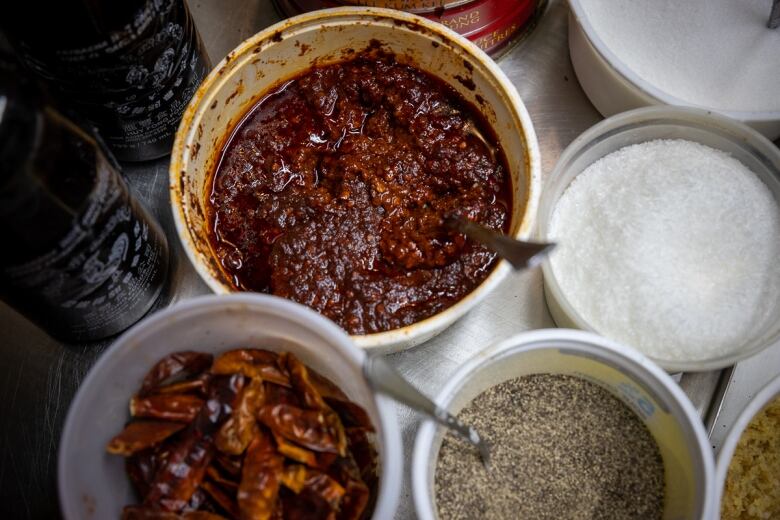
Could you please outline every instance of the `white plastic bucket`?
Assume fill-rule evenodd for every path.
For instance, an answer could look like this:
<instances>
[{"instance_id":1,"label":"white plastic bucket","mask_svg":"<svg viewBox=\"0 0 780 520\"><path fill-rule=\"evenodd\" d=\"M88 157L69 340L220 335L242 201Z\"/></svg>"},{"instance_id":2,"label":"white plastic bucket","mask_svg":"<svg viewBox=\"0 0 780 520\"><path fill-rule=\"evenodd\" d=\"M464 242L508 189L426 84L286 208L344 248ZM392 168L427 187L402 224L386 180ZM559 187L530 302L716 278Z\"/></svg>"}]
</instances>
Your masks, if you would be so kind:
<instances>
[{"instance_id":1,"label":"white plastic bucket","mask_svg":"<svg viewBox=\"0 0 780 520\"><path fill-rule=\"evenodd\" d=\"M212 290L218 293L231 293L234 288L216 259L208 240L207 202L210 191L208 181L220 157L220 151L226 139L252 106L271 89L318 64L343 61L377 41L387 50L442 80L476 107L493 130L506 156L512 183L512 217L509 234L526 240L532 235L537 204L541 189L541 165L538 144L530 117L514 86L493 60L467 39L439 24L412 14L386 9L359 7L342 7L311 12L285 20L260 32L239 45L205 79L184 113L173 148L170 167L171 206L178 235L187 254L199 275ZM501 260L485 280L451 307L411 325L377 333L352 336L357 346L377 352L388 353L421 344L442 331L484 299L508 274L511 268L507 262Z\"/></svg>"},{"instance_id":2,"label":"white plastic bucket","mask_svg":"<svg viewBox=\"0 0 780 520\"><path fill-rule=\"evenodd\" d=\"M123 506L136 503L121 457L106 453L105 447L111 438L120 432L129 418L128 403L147 371L162 357L175 351L192 350L216 354L234 348L259 348L291 351L304 362L334 381L354 401L364 407L376 429L376 446L379 458L379 490L373 518L380 520L393 518L399 496L403 464L401 442L393 401L373 393L361 371L365 355L340 328L309 308L277 297L253 294L236 294L195 298L155 314L137 324L121 336L102 356L92 369L78 391L69 411L59 449L58 481L61 510L65 520L96 520L120 518Z\"/></svg>"}]
</instances>

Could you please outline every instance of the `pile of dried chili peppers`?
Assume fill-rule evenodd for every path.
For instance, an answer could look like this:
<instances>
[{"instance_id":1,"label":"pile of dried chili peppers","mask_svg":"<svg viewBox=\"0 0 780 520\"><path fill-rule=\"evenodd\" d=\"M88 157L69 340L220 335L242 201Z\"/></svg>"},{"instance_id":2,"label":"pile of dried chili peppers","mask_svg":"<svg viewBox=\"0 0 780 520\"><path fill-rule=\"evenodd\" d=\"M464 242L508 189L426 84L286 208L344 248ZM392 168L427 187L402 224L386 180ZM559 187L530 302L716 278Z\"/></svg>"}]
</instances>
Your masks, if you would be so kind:
<instances>
[{"instance_id":1,"label":"pile of dried chili peppers","mask_svg":"<svg viewBox=\"0 0 780 520\"><path fill-rule=\"evenodd\" d=\"M127 472L142 504L124 507L123 520L216 520L222 518L249 519L359 519L370 516L375 498L377 480L376 453L369 437L374 430L365 410L351 401L335 384L299 361L293 354L254 349L231 350L214 359L212 355L190 351L173 353L160 360L147 374L137 395L129 401L133 420L108 445L107 452L125 456Z\"/></svg>"}]
</instances>

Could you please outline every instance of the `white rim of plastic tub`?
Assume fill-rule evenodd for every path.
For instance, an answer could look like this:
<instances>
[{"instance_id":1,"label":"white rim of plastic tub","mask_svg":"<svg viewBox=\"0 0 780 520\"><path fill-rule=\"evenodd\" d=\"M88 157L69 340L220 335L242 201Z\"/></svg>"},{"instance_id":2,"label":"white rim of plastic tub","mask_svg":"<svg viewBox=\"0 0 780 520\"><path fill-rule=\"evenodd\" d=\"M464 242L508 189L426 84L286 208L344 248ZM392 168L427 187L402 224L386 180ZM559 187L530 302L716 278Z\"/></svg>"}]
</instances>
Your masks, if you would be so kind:
<instances>
[{"instance_id":1,"label":"white rim of plastic tub","mask_svg":"<svg viewBox=\"0 0 780 520\"><path fill-rule=\"evenodd\" d=\"M754 417L776 398L780 398L780 374L766 384L749 402L730 429L725 440L722 444L717 456L716 471L716 506L721 508L728 470L735 451L744 431L748 426Z\"/></svg>"},{"instance_id":2,"label":"white rim of plastic tub","mask_svg":"<svg viewBox=\"0 0 780 520\"><path fill-rule=\"evenodd\" d=\"M569 348L575 348L571 343L579 343L591 349L596 348L631 365L633 371L640 372L659 383L663 391L670 395L672 404L678 407L692 428L706 480L703 487L704 497L701 520L710 519L716 510L715 495L715 468L707 437L701 419L688 398L676 382L661 368L640 352L609 339L590 332L568 329L542 329L521 333L491 346L480 352L461 366L435 398L436 404L446 408L463 385L476 371L491 360L511 350L518 352L560 347L563 342ZM411 460L412 491L416 512L421 520L437 520L433 497L428 493L429 464L431 460L431 450L438 425L429 419L423 422L418 431Z\"/></svg>"},{"instance_id":3,"label":"white rim of plastic tub","mask_svg":"<svg viewBox=\"0 0 780 520\"><path fill-rule=\"evenodd\" d=\"M172 320L192 314L198 314L205 308L246 306L251 307L262 307L264 311L274 315L297 318L309 322L314 330L336 348L342 351L361 371L366 353L355 346L346 333L334 323L308 307L279 297L252 293L236 293L222 296L214 295L199 296L174 305L142 320L126 331L103 353L82 382L69 408L59 446L57 475L59 500L64 519L79 520L81 510L78 506L82 498L67 496L63 484L69 476L65 473L65 448L73 443L71 439L73 427L71 423L75 420L75 410L81 407L82 397L99 373L112 363L113 354L127 348L139 332L167 328ZM388 459L403 453L401 437L396 418L394 402L383 395L373 392L380 420L379 429ZM400 494L403 465L403 461L390 463L384 462L380 474L380 486L374 511L396 511Z\"/></svg>"},{"instance_id":4,"label":"white rim of plastic tub","mask_svg":"<svg viewBox=\"0 0 780 520\"><path fill-rule=\"evenodd\" d=\"M523 210L514 238L529 238L533 233L541 188L541 162L539 146L531 118L515 87L498 65L474 43L449 28L416 15L390 9L348 6L321 10L303 14L284 20L261 31L240 43L205 78L187 106L176 134L169 171L171 178L171 207L176 232L189 260L202 280L217 294L230 294L236 292L216 278L198 256L198 249L191 236L177 184L183 163L187 163L185 155L190 153L185 144L195 139L196 125L191 124L208 106L205 95L223 79L220 72L232 61L256 48L260 42L269 41L276 35L283 33L285 38L291 37L298 26L307 26L314 22L326 22L336 18L353 16L369 18L379 17L419 26L447 40L485 68L508 101L519 122L525 147L525 157L527 189L524 212ZM363 349L389 353L411 347L419 343L415 338L428 338L443 330L479 303L505 279L512 267L504 260L500 260L486 279L453 305L434 315L407 326L378 333L351 336L357 345Z\"/></svg>"},{"instance_id":5,"label":"white rim of plastic tub","mask_svg":"<svg viewBox=\"0 0 780 520\"><path fill-rule=\"evenodd\" d=\"M659 102L667 105L691 107L706 110L712 110L736 120L748 122L769 122L780 120L780 111L734 111L705 106L683 100L657 88L641 78L619 59L608 47L598 35L589 20L580 0L569 0L570 8L577 21L594 48L611 67L628 82L645 95L654 98Z\"/></svg>"},{"instance_id":6,"label":"white rim of plastic tub","mask_svg":"<svg viewBox=\"0 0 780 520\"><path fill-rule=\"evenodd\" d=\"M681 106L652 106L635 109L614 115L596 124L577 137L562 153L547 180L548 183L562 174L563 165L568 163L584 147L612 134L617 129L631 125L635 126L656 121L677 121L695 125L705 130L709 127L727 132L744 145L769 158L775 166L776 174L780 163L780 149L760 133L741 122L729 118L713 111ZM698 361L685 360L681 361L657 359L651 356L646 356L669 372L692 371L705 371L725 368L751 356L772 345L780 336L780 328L769 336L757 338L763 341L749 349L739 350L714 358ZM564 314L580 329L600 334L580 314L573 306L563 292L548 258L542 262L545 291L550 291ZM549 241L549 230L545 225L543 216L537 216L537 235L540 241ZM542 196L540 207L545 204L547 191Z\"/></svg>"}]
</instances>

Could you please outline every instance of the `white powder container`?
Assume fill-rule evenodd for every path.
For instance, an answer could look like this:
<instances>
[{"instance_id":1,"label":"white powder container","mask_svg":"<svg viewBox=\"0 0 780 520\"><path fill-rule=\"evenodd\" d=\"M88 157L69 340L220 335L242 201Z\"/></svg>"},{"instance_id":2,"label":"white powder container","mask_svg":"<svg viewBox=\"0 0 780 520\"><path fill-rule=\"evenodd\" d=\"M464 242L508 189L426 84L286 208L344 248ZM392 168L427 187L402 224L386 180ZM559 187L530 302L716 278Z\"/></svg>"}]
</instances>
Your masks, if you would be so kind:
<instances>
[{"instance_id":1,"label":"white powder container","mask_svg":"<svg viewBox=\"0 0 780 520\"><path fill-rule=\"evenodd\" d=\"M591 101L606 116L637 107L658 104L698 107L713 110L746 123L772 140L780 136L780 30L766 27L772 0L570 0L569 43L572 61L578 78Z\"/></svg>"},{"instance_id":2,"label":"white powder container","mask_svg":"<svg viewBox=\"0 0 780 520\"><path fill-rule=\"evenodd\" d=\"M669 371L708 370L725 367L756 352L780 339L780 148L738 122L696 109L661 107L634 110L608 119L585 132L565 150L545 186L538 218L540 240L559 240L559 247L544 265L546 300L557 325L592 330L635 347ZM715 240L723 228L723 241Z\"/></svg>"}]
</instances>

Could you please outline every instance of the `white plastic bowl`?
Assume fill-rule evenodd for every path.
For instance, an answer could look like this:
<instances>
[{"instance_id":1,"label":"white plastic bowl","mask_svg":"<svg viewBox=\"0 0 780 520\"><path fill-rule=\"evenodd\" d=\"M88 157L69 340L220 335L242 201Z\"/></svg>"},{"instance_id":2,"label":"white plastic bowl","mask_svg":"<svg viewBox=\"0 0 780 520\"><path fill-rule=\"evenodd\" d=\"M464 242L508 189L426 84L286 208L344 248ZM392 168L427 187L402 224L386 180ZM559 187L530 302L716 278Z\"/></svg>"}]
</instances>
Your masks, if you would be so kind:
<instances>
[{"instance_id":1,"label":"white plastic bowl","mask_svg":"<svg viewBox=\"0 0 780 520\"><path fill-rule=\"evenodd\" d=\"M613 116L595 125L576 138L563 152L548 179L540 203L538 215L538 239L544 241L550 241L549 227L556 204L573 179L597 160L623 147L655 139L683 139L699 143L728 153L741 162L761 179L780 203L780 149L754 130L740 123L717 114L693 108L656 106L633 110ZM709 359L685 360L651 359L671 372L712 370L726 367L757 353L780 339L780 302L775 309L776 320L768 322L751 337L747 337L730 353ZM566 298L548 259L543 264L545 296L551 315L558 326L598 332L579 313Z\"/></svg>"},{"instance_id":2,"label":"white plastic bowl","mask_svg":"<svg viewBox=\"0 0 780 520\"><path fill-rule=\"evenodd\" d=\"M521 333L484 350L462 366L436 398L437 404L456 414L483 391L510 379L538 373L565 374L583 378L602 386L637 413L657 442L664 462L666 486L663 519L668 520L709 520L716 517L714 458L700 418L688 398L669 375L637 351L591 333L562 329L551 329ZM413 452L412 469L412 489L416 510L420 520L433 520L437 518L433 481L444 431L429 419L419 429Z\"/></svg>"},{"instance_id":3,"label":"white plastic bowl","mask_svg":"<svg viewBox=\"0 0 780 520\"><path fill-rule=\"evenodd\" d=\"M606 117L628 110L651 105L663 105L684 106L712 110L716 108L695 105L684 101L657 88L641 78L621 61L609 48L598 35L589 20L580 0L569 0L570 10L568 29L570 55L576 75L587 96L600 113ZM721 114L743 122L773 140L780 137L780 111L739 111L717 110Z\"/></svg>"},{"instance_id":4,"label":"white plastic bowl","mask_svg":"<svg viewBox=\"0 0 780 520\"><path fill-rule=\"evenodd\" d=\"M354 345L343 331L333 323L304 306L273 296L249 294L238 294L227 296L209 296L192 299L159 312L137 324L123 335L104 353L83 382L69 410L59 448L58 481L60 504L65 520L98 520L120 518L122 507L136 502L121 456L107 454L105 448L110 439L122 430L129 417L128 405L130 397L137 391L145 374L160 358L175 351L194 350L216 354L234 348L253 347L292 352L304 362L334 381L353 400L366 409L377 431L376 438L380 472L378 496L373 518L385 520L392 517L398 501L403 465L401 442L393 401L372 392L361 371L365 353Z\"/></svg>"},{"instance_id":5,"label":"white plastic bowl","mask_svg":"<svg viewBox=\"0 0 780 520\"><path fill-rule=\"evenodd\" d=\"M760 390L756 395L747 405L729 430L728 434L721 446L717 456L716 477L716 505L720 508L722 502L728 470L733 456L739 441L744 431L755 416L777 398L780 398L780 374Z\"/></svg>"},{"instance_id":6,"label":"white plastic bowl","mask_svg":"<svg viewBox=\"0 0 780 520\"><path fill-rule=\"evenodd\" d=\"M312 12L291 18L262 31L241 44L227 56L203 82L186 110L176 136L170 166L170 185L171 205L178 234L188 256L201 277L213 291L224 294L235 290L210 249L205 208L209 191L207 183L226 138L252 105L272 87L309 69L313 64L340 61L368 47L372 40L380 41L384 48L411 61L418 67L442 79L480 110L487 123L491 125L506 155L511 176L513 201L510 234L520 238L529 238L532 232L541 183L540 154L531 119L515 88L493 60L470 41L441 25L418 16L388 9L345 7ZM383 332L352 337L359 347L387 353L420 344L443 330L477 304L505 278L511 267L502 260L480 285L454 305L435 315L409 326Z\"/></svg>"}]
</instances>

